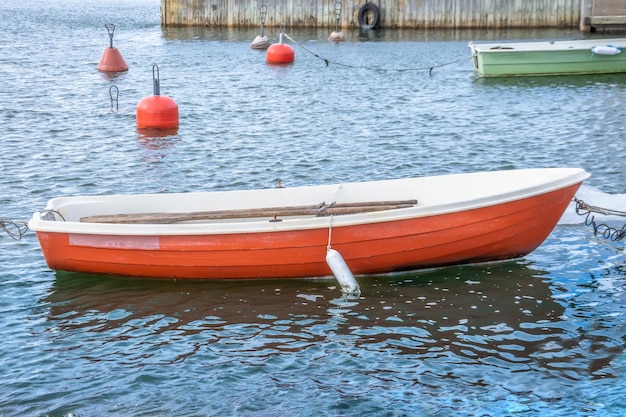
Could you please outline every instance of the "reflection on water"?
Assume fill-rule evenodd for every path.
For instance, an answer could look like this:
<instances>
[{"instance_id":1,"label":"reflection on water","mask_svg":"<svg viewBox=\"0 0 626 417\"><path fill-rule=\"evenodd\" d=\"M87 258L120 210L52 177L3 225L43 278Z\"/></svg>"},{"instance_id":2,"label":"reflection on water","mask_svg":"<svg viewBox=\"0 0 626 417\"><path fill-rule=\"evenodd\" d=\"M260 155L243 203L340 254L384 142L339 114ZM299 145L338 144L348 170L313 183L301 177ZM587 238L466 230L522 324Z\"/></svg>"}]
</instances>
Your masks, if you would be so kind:
<instances>
[{"instance_id":1,"label":"reflection on water","mask_svg":"<svg viewBox=\"0 0 626 417\"><path fill-rule=\"evenodd\" d=\"M525 90L542 89L570 89L573 91L580 89L588 89L593 88L613 90L616 93L622 93L626 88L626 74L604 74L600 76L596 75L591 75L545 76L500 77L476 78L475 82L482 86L489 88L516 89Z\"/></svg>"},{"instance_id":2,"label":"reflection on water","mask_svg":"<svg viewBox=\"0 0 626 417\"><path fill-rule=\"evenodd\" d=\"M424 412L434 412L435 397L444 392L450 398L459 398L443 408L457 412L468 406L480 411L482 406L470 403L479 399L462 399L469 392L492 398L514 396L522 411L533 407L523 404L541 399L555 401L574 394L574 382L588 377L612 377L611 363L621 349L603 349L604 339L592 329L577 329L563 319L564 306L556 300L544 273L517 261L495 264L442 269L388 276L359 277L363 295L357 300L342 299L334 280L227 281L203 282L138 280L59 272L45 303L49 305L49 335L63 337L66 350L78 348L88 353L81 359L97 369L101 361L133 363L139 375L150 365L180 365L180 379L190 367L201 366L208 372L226 372L234 378L216 377L215 381L240 390L244 377L262 378L266 385L259 388L258 396L282 386L321 386L341 392L341 396L356 396L360 389L374 390L402 386L403 398L389 399L397 410L415 410L416 391L434 396L418 407ZM343 375L334 375L339 362ZM296 370L307 370L306 376Z\"/></svg>"},{"instance_id":3,"label":"reflection on water","mask_svg":"<svg viewBox=\"0 0 626 417\"><path fill-rule=\"evenodd\" d=\"M533 316L535 321L558 320L563 308L552 301L549 287L542 279L537 278L538 272L515 262L488 266L459 267L400 275L360 277L363 294L358 300L342 300L335 280L284 280L204 281L200 282L178 281L138 280L61 272L55 272L56 277L52 292L46 301L52 302L52 316L66 317L64 309L69 309L79 315L86 310L100 311L104 314L124 310L128 318L158 314L171 317L186 317L185 323L201 320L208 316L218 316L225 323L253 323L260 317L270 317L274 320L293 320L294 315L324 320L330 317L341 318L346 324L337 330L348 332L351 325L367 324L373 326L394 327L401 323L413 326L420 323L431 332L435 328L445 328L462 325L470 332L506 323L521 323ZM143 296L151 302L141 302Z\"/></svg>"},{"instance_id":4,"label":"reflection on water","mask_svg":"<svg viewBox=\"0 0 626 417\"><path fill-rule=\"evenodd\" d=\"M180 140L180 137L178 135L178 128L164 129L138 128L137 131L138 137L138 141L147 147L152 148L160 148L167 147L166 142L175 142ZM164 140L157 140L162 139Z\"/></svg>"},{"instance_id":5,"label":"reflection on water","mask_svg":"<svg viewBox=\"0 0 626 417\"><path fill-rule=\"evenodd\" d=\"M383 29L365 30L356 28L342 31L346 37L345 42L396 42L419 41L480 41L503 40L508 41L541 39L558 40L568 40L582 38L580 31L544 28L540 29L532 29L484 30L480 29L444 30L431 29L421 30ZM165 27L163 31L163 37L168 40L189 41L224 41L229 42L249 40L250 42L260 33L260 28L195 27ZM297 42L313 40L311 41L327 40L332 30L327 28L290 28L285 32ZM265 28L265 33L273 44L279 41L280 28ZM588 37L603 36L589 33Z\"/></svg>"}]
</instances>

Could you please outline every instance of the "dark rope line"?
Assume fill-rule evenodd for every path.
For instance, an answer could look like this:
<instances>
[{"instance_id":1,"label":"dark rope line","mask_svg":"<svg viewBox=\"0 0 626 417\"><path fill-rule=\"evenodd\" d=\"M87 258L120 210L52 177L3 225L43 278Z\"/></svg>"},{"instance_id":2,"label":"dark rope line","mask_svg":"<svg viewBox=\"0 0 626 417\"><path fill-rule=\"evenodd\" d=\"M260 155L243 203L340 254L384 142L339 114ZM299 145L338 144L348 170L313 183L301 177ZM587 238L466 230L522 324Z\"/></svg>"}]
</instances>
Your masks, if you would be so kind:
<instances>
[{"instance_id":1,"label":"dark rope line","mask_svg":"<svg viewBox=\"0 0 626 417\"><path fill-rule=\"evenodd\" d=\"M604 238L616 242L626 237L626 223L620 228L613 227L603 223L598 223L595 221L595 217L592 213L607 215L621 216L626 217L626 212L608 209L603 208L586 204L584 201L574 198L573 200L576 204L576 212L578 215L585 216L585 225L593 227L594 236L600 235Z\"/></svg>"},{"instance_id":2,"label":"dark rope line","mask_svg":"<svg viewBox=\"0 0 626 417\"><path fill-rule=\"evenodd\" d=\"M4 220L0 219L0 229L4 230L9 236L15 240L20 240L29 230L28 226L28 222L9 220ZM42 210L41 215L42 219L52 221L56 221L57 219L55 215L59 217L62 221L66 221L63 215L59 212L55 210Z\"/></svg>"},{"instance_id":3,"label":"dark rope line","mask_svg":"<svg viewBox=\"0 0 626 417\"><path fill-rule=\"evenodd\" d=\"M468 57L458 59L446 63L423 67L405 68L385 68L381 67L361 66L357 66L351 65L329 60L310 50L302 45L294 39L288 35L284 34L287 38L312 55L320 60L324 61L325 65L328 66L331 64L348 68L361 69L366 69L382 71L396 71L400 72L407 71L416 71L429 70L429 75L432 74L433 69L443 67L464 60L468 59Z\"/></svg>"}]
</instances>

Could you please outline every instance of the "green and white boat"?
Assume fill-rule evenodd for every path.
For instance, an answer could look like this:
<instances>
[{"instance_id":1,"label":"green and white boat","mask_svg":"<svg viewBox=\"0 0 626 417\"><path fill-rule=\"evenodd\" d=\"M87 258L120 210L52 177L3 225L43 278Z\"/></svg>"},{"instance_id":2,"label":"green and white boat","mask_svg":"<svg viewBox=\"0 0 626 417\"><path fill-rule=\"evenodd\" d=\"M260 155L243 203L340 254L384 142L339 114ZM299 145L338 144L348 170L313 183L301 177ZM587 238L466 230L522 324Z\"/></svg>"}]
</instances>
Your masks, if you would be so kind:
<instances>
[{"instance_id":1,"label":"green and white boat","mask_svg":"<svg viewBox=\"0 0 626 417\"><path fill-rule=\"evenodd\" d=\"M596 74L626 72L626 51L621 54L622 46L626 48L626 38L608 39L565 40L557 41L507 42L491 43L487 44L470 42L468 46L470 47L475 71L482 77L538 76L553 75Z\"/></svg>"}]
</instances>

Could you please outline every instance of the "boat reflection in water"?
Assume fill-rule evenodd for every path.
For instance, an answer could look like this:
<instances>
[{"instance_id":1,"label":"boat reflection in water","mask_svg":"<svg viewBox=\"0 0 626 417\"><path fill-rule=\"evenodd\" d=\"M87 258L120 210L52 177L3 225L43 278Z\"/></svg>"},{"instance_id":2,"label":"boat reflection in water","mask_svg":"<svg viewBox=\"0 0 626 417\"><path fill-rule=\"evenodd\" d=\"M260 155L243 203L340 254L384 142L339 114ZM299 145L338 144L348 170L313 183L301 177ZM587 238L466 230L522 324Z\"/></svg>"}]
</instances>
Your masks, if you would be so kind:
<instances>
[{"instance_id":1,"label":"boat reflection in water","mask_svg":"<svg viewBox=\"0 0 626 417\"><path fill-rule=\"evenodd\" d=\"M438 408L437 397L445 391L446 398L465 396L467 388L496 400L503 397L532 394L546 400L575 394L575 380L607 374L616 353L599 349L590 354L584 347L590 337L564 318L565 307L552 295L550 279L518 260L500 263L454 267L393 275L359 277L363 296L355 300L339 299L335 281L330 279L308 280L154 281L59 272L47 300L52 334L62 335L64 349L82 348L93 356L85 358L96 366L105 358L133 370L155 365L186 364L176 369L181 378L195 377L199 367L226 390L238 390L251 373L271 385L296 384L306 389L340 390L342 395L362 396L362 384L385 391L408 392L402 402L419 402L415 395L428 394L428 401L420 403L420 410ZM222 378L240 375L243 379Z\"/></svg>"},{"instance_id":2,"label":"boat reflection in water","mask_svg":"<svg viewBox=\"0 0 626 417\"><path fill-rule=\"evenodd\" d=\"M498 264L456 267L397 275L360 277L363 294L357 301L338 298L335 280L265 280L198 282L136 280L57 272L54 289L47 301L51 303L51 319L61 329L85 328L94 332L112 331L126 333L147 326L158 336L173 331L180 337L201 332L206 335L206 346L225 337L238 337L227 329L234 325L246 325L250 329L240 335L244 344L253 327L259 337L274 326L284 329L274 336L284 341L269 344L273 350L289 349L296 341L300 348L327 341L336 335L350 335L355 346L384 345L406 353L452 350L463 356L474 357L499 353L508 356L532 356L553 339L548 334L563 331L553 326L559 322L564 308L552 299L549 284L533 270L514 262ZM504 352L498 347L503 344L510 345Z\"/></svg>"}]
</instances>

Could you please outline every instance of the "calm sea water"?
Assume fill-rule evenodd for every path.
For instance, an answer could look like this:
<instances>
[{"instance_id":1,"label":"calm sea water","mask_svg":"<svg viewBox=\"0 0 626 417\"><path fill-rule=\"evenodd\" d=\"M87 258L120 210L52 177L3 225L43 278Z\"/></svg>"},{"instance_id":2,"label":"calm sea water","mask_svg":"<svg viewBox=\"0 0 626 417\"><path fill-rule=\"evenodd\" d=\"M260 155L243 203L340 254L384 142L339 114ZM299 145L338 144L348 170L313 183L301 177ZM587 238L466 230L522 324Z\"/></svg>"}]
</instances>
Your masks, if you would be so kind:
<instances>
[{"instance_id":1,"label":"calm sea water","mask_svg":"<svg viewBox=\"0 0 626 417\"><path fill-rule=\"evenodd\" d=\"M624 211L626 195L626 74L512 79L479 79L473 74L467 44L469 40L581 38L577 31L363 32L345 29L346 43L328 43L328 31L292 31L295 63L289 66L267 66L264 52L249 48L258 30L161 29L158 0L91 0L33 1L3 0L0 5L3 27L0 39L0 219L24 222L51 198L63 195L210 190L273 187L279 177L287 186L527 167L581 166L594 175L579 192L589 203ZM33 232L16 241L0 232L0 415L13 416L210 416L487 416L518 415L619 416L625 408L626 270L624 243L597 238L570 210L545 243L527 258L498 264L465 266L387 276L359 277L363 295L354 301L342 298L334 280L187 282L156 282L54 272L47 268ZM135 107L140 99L152 95L152 70L157 64L162 93L179 103L180 130L165 136L136 131ZM117 24L114 41L130 68L113 78L95 70L108 41L105 23ZM111 87L120 94L112 107ZM279 33L270 29L266 32L275 42ZM624 219L608 219L620 228Z\"/></svg>"}]
</instances>

